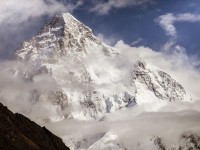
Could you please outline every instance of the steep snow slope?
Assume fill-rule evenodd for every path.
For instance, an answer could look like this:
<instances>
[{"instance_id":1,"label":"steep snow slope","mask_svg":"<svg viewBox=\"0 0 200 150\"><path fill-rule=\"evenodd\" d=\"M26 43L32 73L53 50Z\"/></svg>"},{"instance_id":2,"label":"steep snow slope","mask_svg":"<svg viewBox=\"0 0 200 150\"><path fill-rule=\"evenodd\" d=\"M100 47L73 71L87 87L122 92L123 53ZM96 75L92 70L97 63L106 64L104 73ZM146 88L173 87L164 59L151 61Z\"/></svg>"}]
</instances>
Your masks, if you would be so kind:
<instances>
[{"instance_id":1,"label":"steep snow slope","mask_svg":"<svg viewBox=\"0 0 200 150\"><path fill-rule=\"evenodd\" d=\"M55 17L49 22L39 34L35 36L29 41L24 43L22 48L16 52L15 58L24 63L30 64L30 68L18 71L18 75L22 77L24 80L33 81L34 77L40 74L50 74L57 84L59 90L48 93L38 93L37 100L40 101L44 101L49 103L49 108L52 114L48 116L44 116L46 120L57 121L67 118L71 118L84 120L93 119L101 119L106 113L110 113L123 108L129 108L135 105L139 105L150 102L184 101L190 99L183 87L178 83L168 74L153 66L151 66L140 60L123 70L115 64L116 60L120 58L120 51L105 44L100 41L93 35L92 30L76 19L68 13Z\"/></svg>"},{"instance_id":2,"label":"steep snow slope","mask_svg":"<svg viewBox=\"0 0 200 150\"><path fill-rule=\"evenodd\" d=\"M138 62L135 66L134 70L135 76L136 93L136 99L138 104L140 104L148 102L152 102L156 100L171 101L181 101L188 100L191 98L190 97L186 92L182 85L177 82L168 74L162 71L156 67L154 66L149 65L144 62L140 61L138 61Z\"/></svg>"}]
</instances>

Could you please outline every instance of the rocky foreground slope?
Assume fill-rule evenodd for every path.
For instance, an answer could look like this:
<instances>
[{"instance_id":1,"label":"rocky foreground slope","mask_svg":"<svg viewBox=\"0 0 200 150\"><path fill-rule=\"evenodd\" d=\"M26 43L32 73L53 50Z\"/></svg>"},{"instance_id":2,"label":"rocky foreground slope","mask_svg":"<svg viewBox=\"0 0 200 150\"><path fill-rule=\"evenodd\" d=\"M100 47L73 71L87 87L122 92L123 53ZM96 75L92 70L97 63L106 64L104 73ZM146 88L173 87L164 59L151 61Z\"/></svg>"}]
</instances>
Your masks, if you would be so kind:
<instances>
[{"instance_id":1,"label":"rocky foreground slope","mask_svg":"<svg viewBox=\"0 0 200 150\"><path fill-rule=\"evenodd\" d=\"M69 150L69 148L64 144L60 138L52 134L49 130L44 127L41 127L32 121L20 114L15 114L13 113L0 103L0 149L5 150L12 150L16 149L23 150L21 149L32 150Z\"/></svg>"}]
</instances>

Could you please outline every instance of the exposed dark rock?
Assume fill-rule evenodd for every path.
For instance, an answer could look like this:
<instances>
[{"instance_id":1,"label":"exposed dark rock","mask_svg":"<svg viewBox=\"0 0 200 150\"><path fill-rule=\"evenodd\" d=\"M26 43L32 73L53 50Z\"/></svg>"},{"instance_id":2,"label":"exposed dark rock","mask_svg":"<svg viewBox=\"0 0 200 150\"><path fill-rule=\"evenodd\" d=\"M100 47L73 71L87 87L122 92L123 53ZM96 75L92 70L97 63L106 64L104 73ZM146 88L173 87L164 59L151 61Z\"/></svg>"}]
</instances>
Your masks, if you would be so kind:
<instances>
[{"instance_id":1,"label":"exposed dark rock","mask_svg":"<svg viewBox=\"0 0 200 150\"><path fill-rule=\"evenodd\" d=\"M15 114L13 113L0 103L0 150L2 149L7 150L16 150L14 149L21 150L69 150L69 148L64 144L60 138L52 134L49 130L44 127L41 127L32 121L20 114Z\"/></svg>"}]
</instances>

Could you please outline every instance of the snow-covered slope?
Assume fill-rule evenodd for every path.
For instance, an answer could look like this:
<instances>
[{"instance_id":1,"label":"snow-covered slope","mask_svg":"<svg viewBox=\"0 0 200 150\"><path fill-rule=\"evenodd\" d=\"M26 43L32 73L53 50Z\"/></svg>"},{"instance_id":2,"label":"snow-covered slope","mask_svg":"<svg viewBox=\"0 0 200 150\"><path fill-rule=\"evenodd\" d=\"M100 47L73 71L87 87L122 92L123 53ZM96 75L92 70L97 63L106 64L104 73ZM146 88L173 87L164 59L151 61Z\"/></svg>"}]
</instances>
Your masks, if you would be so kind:
<instances>
[{"instance_id":1,"label":"snow-covered slope","mask_svg":"<svg viewBox=\"0 0 200 150\"><path fill-rule=\"evenodd\" d=\"M39 101L48 101L52 111L52 116L44 116L51 120L60 120L66 118L71 118L84 120L93 119L100 119L107 113L113 112L119 109L132 107L137 104L139 105L150 102L175 101L184 101L190 99L183 87L178 83L168 74L153 66L151 66L140 60L133 64L131 68L127 68L128 76L123 76L124 72L115 66L112 62L119 58L119 50L111 47L98 40L93 34L91 29L76 19L69 13L67 13L54 17L44 28L39 34L35 36L29 41L24 43L22 48L16 52L15 58L24 63L29 63L31 67L18 73L23 79L31 81L37 74L46 73L51 75L58 85L58 90L47 93L39 93Z\"/></svg>"},{"instance_id":2,"label":"snow-covered slope","mask_svg":"<svg viewBox=\"0 0 200 150\"><path fill-rule=\"evenodd\" d=\"M121 109L130 109L137 105L141 105L151 103L167 103L173 101L190 101L191 99L184 87L180 84L168 74L155 66L150 65L146 62L140 59L136 60L131 64L126 66L122 69L120 66L120 59L122 51L107 45L94 36L91 29L76 19L69 13L65 13L55 17L41 30L41 32L28 41L23 43L23 47L16 52L15 59L21 62L27 64L28 68L22 68L16 71L18 76L24 80L30 82L34 82L36 75L47 74L55 81L56 90L41 93L35 89L32 99L39 103L44 103L46 108L50 113L44 116L37 116L39 119L47 121L58 121L66 119L91 120L96 120L103 121L106 115L117 111ZM78 149L86 149L90 150L101 149L106 149L121 150L125 149L117 137L114 133L109 132L99 136L97 135L95 140L88 139L80 141L70 138L77 142L71 142L67 141L71 148ZM142 150L146 146L152 145L154 150L155 148L162 149L159 145L159 140L154 139L143 143L148 144L137 148ZM89 141L87 146L80 146L80 144Z\"/></svg>"}]
</instances>

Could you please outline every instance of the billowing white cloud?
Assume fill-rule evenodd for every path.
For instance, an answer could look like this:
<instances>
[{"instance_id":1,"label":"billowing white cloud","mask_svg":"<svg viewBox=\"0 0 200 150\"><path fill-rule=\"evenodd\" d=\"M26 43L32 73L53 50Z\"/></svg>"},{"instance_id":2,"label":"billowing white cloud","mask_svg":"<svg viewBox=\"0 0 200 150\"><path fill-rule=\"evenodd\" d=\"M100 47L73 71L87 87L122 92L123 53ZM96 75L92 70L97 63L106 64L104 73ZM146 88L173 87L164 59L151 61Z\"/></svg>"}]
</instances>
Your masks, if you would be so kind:
<instances>
[{"instance_id":1,"label":"billowing white cloud","mask_svg":"<svg viewBox=\"0 0 200 150\"><path fill-rule=\"evenodd\" d=\"M116 39L118 38L111 37L107 37L100 33L95 36L101 41L107 44L112 46L115 45L118 40Z\"/></svg>"},{"instance_id":2,"label":"billowing white cloud","mask_svg":"<svg viewBox=\"0 0 200 150\"><path fill-rule=\"evenodd\" d=\"M121 55L114 59L109 63L104 59L98 59L99 57L104 58L100 55L92 55L94 61L90 58L88 59L88 65L95 65L99 67L105 66L109 66L109 71L113 72L114 69L119 69L124 71L140 58L149 64L157 66L162 70L168 73L179 82L189 91L194 99L192 102L172 102L162 107L161 102L148 104L140 106L136 106L127 110L120 110L114 113L108 114L103 121L85 121L65 120L55 123L45 124L49 129L61 137L67 145L71 146L72 142L79 143L82 149L87 149L87 145L93 144L95 140L99 140L103 135L109 131L115 134L122 145L129 150L145 139L150 139L154 136L161 137L166 146L180 145L180 138L183 134L188 132L191 133L199 134L199 114L200 100L199 102L200 93L199 95L200 74L199 70L194 67L188 57L183 51L181 47L175 43L168 43L162 48L167 51L173 47L177 49L174 53L165 53L165 51L160 52L156 52L147 47L132 47L126 44L122 41L118 41L114 48L121 50ZM158 108L156 112L154 108ZM97 60L101 61L98 64Z\"/></svg>"},{"instance_id":3,"label":"billowing white cloud","mask_svg":"<svg viewBox=\"0 0 200 150\"><path fill-rule=\"evenodd\" d=\"M36 103L37 99L37 94L39 93L43 93L51 91L57 89L57 85L53 79L47 74L42 74L35 76L32 80L35 82L28 82L20 78L15 74L17 74L16 69L18 68L19 70L23 68L25 73L31 67L30 63L25 65L19 62L13 61L1 61L0 66L0 75L1 73L0 80L0 102L9 107L12 111L16 112L20 112L25 115L30 115L31 110L33 110L34 106L39 104ZM45 106L40 107L39 105L38 108L44 108L40 110L45 110ZM44 111L43 111L39 113L44 113Z\"/></svg>"},{"instance_id":4,"label":"billowing white cloud","mask_svg":"<svg viewBox=\"0 0 200 150\"><path fill-rule=\"evenodd\" d=\"M159 23L159 24L165 31L167 35L175 38L177 35L177 33L176 28L174 24L177 22L192 22L190 23L200 22L200 16L199 14L185 13L174 15L176 14L171 13L167 13L167 14L160 16L155 20Z\"/></svg>"},{"instance_id":5,"label":"billowing white cloud","mask_svg":"<svg viewBox=\"0 0 200 150\"><path fill-rule=\"evenodd\" d=\"M90 10L97 12L99 14L103 15L107 14L114 8L122 8L129 7L133 6L144 5L148 3L152 3L154 1L152 0L109 0L105 2L97 2L95 7Z\"/></svg>"},{"instance_id":6,"label":"billowing white cloud","mask_svg":"<svg viewBox=\"0 0 200 150\"><path fill-rule=\"evenodd\" d=\"M46 126L54 133L63 139L67 146L71 146L75 143L79 143L80 148L85 150L91 145L103 137L105 133L110 132L117 136L116 142L117 141L119 145L123 145L123 148L130 150L139 144L144 144L145 139L147 143L150 143L146 140L150 139L149 140L156 136L161 137L162 141L164 145L171 148L174 144L178 146L181 144L180 137L184 134L189 134L199 135L199 131L200 115L199 109L200 103L196 103L192 104L188 103L173 103L172 101L171 105L162 108L156 112L148 112L144 110L147 108L152 106L150 105L145 108L141 107L136 107L130 110L120 110L116 113L110 114L102 121L83 121L69 120L65 120L55 123L43 124ZM150 146L143 149L153 149L151 144ZM106 145L105 141L102 141L101 145L102 144ZM116 139L111 139L112 143ZM109 138L109 136L107 141L109 145ZM95 148L98 149L99 147Z\"/></svg>"}]
</instances>

